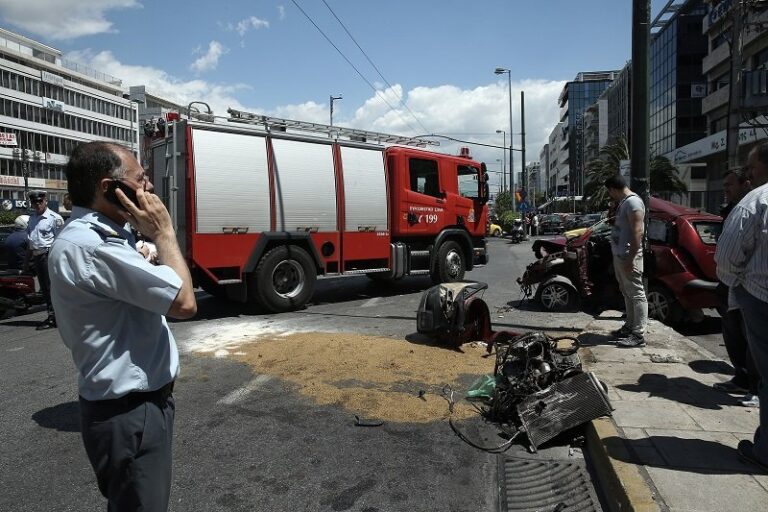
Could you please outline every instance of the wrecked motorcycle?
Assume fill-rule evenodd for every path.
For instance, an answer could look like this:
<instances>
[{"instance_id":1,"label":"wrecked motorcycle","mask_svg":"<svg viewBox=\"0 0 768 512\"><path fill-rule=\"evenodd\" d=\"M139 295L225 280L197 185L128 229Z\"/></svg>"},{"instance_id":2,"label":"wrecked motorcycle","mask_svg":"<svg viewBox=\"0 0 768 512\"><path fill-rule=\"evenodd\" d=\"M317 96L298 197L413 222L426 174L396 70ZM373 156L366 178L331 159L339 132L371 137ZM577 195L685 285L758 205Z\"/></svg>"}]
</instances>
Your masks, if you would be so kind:
<instances>
[{"instance_id":1,"label":"wrecked motorcycle","mask_svg":"<svg viewBox=\"0 0 768 512\"><path fill-rule=\"evenodd\" d=\"M612 410L604 388L593 374L583 372L581 361L577 353L578 341L571 337L553 338L541 332L519 333L507 330L497 331L492 330L488 306L480 297L488 285L484 283L461 282L443 284L432 287L423 294L417 314L417 331L439 341L456 346L473 341L486 341L488 353L496 349L496 361L490 387L484 393L474 394L474 400L480 403L480 411L483 416L499 425L509 439L502 446L487 448L470 441L449 419L451 426L460 438L474 447L489 451L500 451L507 448L522 433L526 434L532 450L561 433L603 415L610 415Z\"/></svg>"},{"instance_id":2,"label":"wrecked motorcycle","mask_svg":"<svg viewBox=\"0 0 768 512\"><path fill-rule=\"evenodd\" d=\"M0 273L0 315L9 312L22 312L27 310L33 306L45 303L42 293L37 290L33 275L19 270L2 270Z\"/></svg>"}]
</instances>

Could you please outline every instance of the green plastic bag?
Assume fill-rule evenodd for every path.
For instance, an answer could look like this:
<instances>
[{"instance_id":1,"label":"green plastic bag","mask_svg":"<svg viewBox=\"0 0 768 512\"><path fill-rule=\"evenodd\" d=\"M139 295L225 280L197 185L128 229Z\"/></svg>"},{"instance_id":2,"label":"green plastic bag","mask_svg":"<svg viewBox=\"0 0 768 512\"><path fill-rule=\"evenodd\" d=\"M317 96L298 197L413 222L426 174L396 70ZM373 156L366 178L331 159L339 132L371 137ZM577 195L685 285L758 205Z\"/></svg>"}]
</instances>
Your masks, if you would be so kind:
<instances>
[{"instance_id":1,"label":"green plastic bag","mask_svg":"<svg viewBox=\"0 0 768 512\"><path fill-rule=\"evenodd\" d=\"M489 398L491 397L496 386L496 377L491 374L480 376L473 384L472 384L466 394L466 398L470 399L485 398Z\"/></svg>"}]
</instances>

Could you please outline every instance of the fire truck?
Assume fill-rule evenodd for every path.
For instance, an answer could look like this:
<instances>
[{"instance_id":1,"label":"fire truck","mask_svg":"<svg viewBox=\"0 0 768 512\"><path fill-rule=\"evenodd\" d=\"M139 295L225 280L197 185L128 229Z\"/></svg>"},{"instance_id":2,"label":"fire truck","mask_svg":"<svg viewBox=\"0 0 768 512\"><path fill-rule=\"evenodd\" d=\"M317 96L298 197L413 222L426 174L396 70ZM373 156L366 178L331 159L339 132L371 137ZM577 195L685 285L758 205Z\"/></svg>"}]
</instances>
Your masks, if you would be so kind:
<instances>
[{"instance_id":1,"label":"fire truck","mask_svg":"<svg viewBox=\"0 0 768 512\"><path fill-rule=\"evenodd\" d=\"M168 207L182 248L196 284L213 295L257 304L274 313L299 309L310 300L318 277L335 277L364 274L375 280L393 281L409 275L429 275L435 283L463 280L465 272L488 262L485 239L488 192L486 166L473 160L465 147L457 157L422 149L433 141L265 116L229 109L230 118L205 117L173 120L166 125L163 135L148 142L149 170L156 192Z\"/></svg>"}]
</instances>

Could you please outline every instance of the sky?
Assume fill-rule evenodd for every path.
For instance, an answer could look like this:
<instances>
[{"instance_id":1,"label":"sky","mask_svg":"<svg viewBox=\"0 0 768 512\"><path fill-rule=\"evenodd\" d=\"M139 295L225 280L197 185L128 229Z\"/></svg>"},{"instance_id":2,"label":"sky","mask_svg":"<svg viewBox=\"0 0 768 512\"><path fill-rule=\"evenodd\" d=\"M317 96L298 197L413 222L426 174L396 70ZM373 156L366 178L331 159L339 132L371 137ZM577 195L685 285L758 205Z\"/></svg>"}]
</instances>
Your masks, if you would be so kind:
<instances>
[{"instance_id":1,"label":"sky","mask_svg":"<svg viewBox=\"0 0 768 512\"><path fill-rule=\"evenodd\" d=\"M226 116L227 107L297 120L329 123L329 96L344 96L334 103L334 124L401 135L439 134L501 147L503 138L496 130L510 131L508 75L494 75L495 67L511 69L514 147L521 148L520 90L525 92L526 162L535 161L559 117L558 97L564 85L581 71L621 69L631 55L631 0L384 0L221 0L217 2L193 0L0 0L0 26L63 51L65 57L122 79L124 85L146 85L149 92L184 105L195 100L209 102L216 115ZM469 146L473 157L486 162L490 170L501 170L502 149ZM446 139L436 150L456 154L459 148ZM653 19L667 1L651 0ZM520 152L515 153L516 170L520 169Z\"/></svg>"}]
</instances>

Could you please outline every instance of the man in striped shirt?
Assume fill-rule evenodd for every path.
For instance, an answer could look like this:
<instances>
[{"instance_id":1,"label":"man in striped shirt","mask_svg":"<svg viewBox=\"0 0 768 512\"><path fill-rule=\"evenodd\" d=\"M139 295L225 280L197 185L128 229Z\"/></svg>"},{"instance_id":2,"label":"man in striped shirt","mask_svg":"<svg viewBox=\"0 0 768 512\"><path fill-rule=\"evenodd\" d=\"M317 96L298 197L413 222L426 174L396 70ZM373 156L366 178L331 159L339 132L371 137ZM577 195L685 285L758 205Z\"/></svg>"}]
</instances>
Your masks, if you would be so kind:
<instances>
[{"instance_id":1,"label":"man in striped shirt","mask_svg":"<svg viewBox=\"0 0 768 512\"><path fill-rule=\"evenodd\" d=\"M733 290L733 297L743 314L749 348L761 381L758 388L759 401L768 405L768 314L768 219L768 143L761 143L750 152L746 167L748 177L755 188L744 197L732 211L725 222L722 234L719 239L715 256L718 278ZM768 406L760 407L760 424L754 436L754 443L743 439L738 446L738 453L744 459L768 471Z\"/></svg>"}]
</instances>

